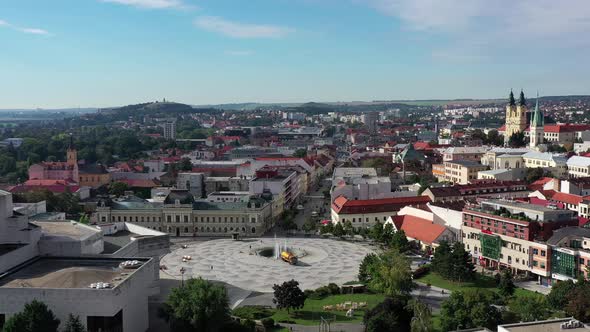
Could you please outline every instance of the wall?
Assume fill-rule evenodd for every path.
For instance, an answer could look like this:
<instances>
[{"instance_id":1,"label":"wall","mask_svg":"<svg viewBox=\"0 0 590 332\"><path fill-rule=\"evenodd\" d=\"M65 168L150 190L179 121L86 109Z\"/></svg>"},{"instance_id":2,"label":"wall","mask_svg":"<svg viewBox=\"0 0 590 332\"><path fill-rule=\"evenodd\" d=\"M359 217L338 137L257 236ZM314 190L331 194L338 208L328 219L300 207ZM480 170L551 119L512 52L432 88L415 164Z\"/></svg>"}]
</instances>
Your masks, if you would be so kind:
<instances>
[{"instance_id":1,"label":"wall","mask_svg":"<svg viewBox=\"0 0 590 332\"><path fill-rule=\"evenodd\" d=\"M38 255L38 248L36 243L34 244L30 244L9 252L3 255L0 255L0 273L2 273L13 267L18 265Z\"/></svg>"}]
</instances>

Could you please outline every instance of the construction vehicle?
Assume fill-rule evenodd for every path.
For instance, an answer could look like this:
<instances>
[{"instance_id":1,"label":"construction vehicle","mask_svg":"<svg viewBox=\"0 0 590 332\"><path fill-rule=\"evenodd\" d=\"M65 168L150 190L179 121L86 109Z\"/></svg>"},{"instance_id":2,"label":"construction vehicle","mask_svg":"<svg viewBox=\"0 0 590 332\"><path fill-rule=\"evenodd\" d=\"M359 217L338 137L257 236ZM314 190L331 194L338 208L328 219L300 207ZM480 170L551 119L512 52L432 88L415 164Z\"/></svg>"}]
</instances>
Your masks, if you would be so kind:
<instances>
[{"instance_id":1,"label":"construction vehicle","mask_svg":"<svg viewBox=\"0 0 590 332\"><path fill-rule=\"evenodd\" d=\"M296 265L298 261L297 257L293 254L289 252L286 251L282 251L280 256L282 260L292 265Z\"/></svg>"}]
</instances>

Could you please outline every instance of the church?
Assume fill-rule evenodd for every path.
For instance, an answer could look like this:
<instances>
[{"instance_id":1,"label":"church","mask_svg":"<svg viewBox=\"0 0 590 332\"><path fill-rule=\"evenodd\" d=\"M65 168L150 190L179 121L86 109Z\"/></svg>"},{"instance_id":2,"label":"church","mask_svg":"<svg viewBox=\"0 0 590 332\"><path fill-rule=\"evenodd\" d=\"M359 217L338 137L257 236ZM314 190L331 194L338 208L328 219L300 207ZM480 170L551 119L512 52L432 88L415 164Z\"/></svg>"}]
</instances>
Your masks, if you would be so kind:
<instances>
[{"instance_id":1,"label":"church","mask_svg":"<svg viewBox=\"0 0 590 332\"><path fill-rule=\"evenodd\" d=\"M509 102L506 108L506 120L504 129L505 145L508 145L511 136L517 133L524 133L526 137L527 131L529 138L529 146L533 149L539 149L544 142L544 117L539 108L539 98L537 94L535 107L530 118L530 123L527 123L527 113L529 112L527 107L524 93L521 89L518 104L515 99L512 90L509 96Z\"/></svg>"}]
</instances>

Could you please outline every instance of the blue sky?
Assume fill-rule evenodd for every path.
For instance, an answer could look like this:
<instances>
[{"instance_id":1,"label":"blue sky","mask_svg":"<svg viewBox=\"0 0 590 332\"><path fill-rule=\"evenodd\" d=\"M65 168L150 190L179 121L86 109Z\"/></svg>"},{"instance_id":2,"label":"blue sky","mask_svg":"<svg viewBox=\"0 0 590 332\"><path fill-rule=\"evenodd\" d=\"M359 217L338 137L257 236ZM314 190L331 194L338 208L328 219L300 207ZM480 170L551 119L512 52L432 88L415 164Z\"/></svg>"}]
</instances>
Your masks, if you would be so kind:
<instances>
[{"instance_id":1,"label":"blue sky","mask_svg":"<svg viewBox=\"0 0 590 332\"><path fill-rule=\"evenodd\" d=\"M241 102L285 102L504 97L510 88L523 88L531 94L538 89L542 95L590 94L590 1L582 0L194 0L1 0L0 9L0 108L104 107L163 99L194 104Z\"/></svg>"}]
</instances>

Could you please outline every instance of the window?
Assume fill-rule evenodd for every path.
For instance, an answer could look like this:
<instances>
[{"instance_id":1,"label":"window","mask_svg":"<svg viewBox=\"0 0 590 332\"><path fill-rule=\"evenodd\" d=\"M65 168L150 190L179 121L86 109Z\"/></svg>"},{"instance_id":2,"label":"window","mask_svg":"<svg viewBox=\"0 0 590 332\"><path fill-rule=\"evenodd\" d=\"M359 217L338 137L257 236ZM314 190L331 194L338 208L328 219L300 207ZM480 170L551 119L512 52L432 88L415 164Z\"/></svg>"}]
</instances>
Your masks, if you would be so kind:
<instances>
[{"instance_id":1,"label":"window","mask_svg":"<svg viewBox=\"0 0 590 332\"><path fill-rule=\"evenodd\" d=\"M171 221L171 217L169 214L167 217L167 221L169 224L172 220Z\"/></svg>"},{"instance_id":2,"label":"window","mask_svg":"<svg viewBox=\"0 0 590 332\"><path fill-rule=\"evenodd\" d=\"M585 259L581 257L579 259L579 263L580 265L584 265L585 263Z\"/></svg>"},{"instance_id":3,"label":"window","mask_svg":"<svg viewBox=\"0 0 590 332\"><path fill-rule=\"evenodd\" d=\"M175 220L177 223L180 222L180 217L181 216L177 215L175 216Z\"/></svg>"},{"instance_id":4,"label":"window","mask_svg":"<svg viewBox=\"0 0 590 332\"><path fill-rule=\"evenodd\" d=\"M189 219L188 215L184 215L184 219L183 217L185 223L188 223Z\"/></svg>"},{"instance_id":5,"label":"window","mask_svg":"<svg viewBox=\"0 0 590 332\"><path fill-rule=\"evenodd\" d=\"M538 255L538 249L533 249L533 253L534 255Z\"/></svg>"},{"instance_id":6,"label":"window","mask_svg":"<svg viewBox=\"0 0 590 332\"><path fill-rule=\"evenodd\" d=\"M544 257L546 256L546 251L545 250L541 250L541 256Z\"/></svg>"}]
</instances>

